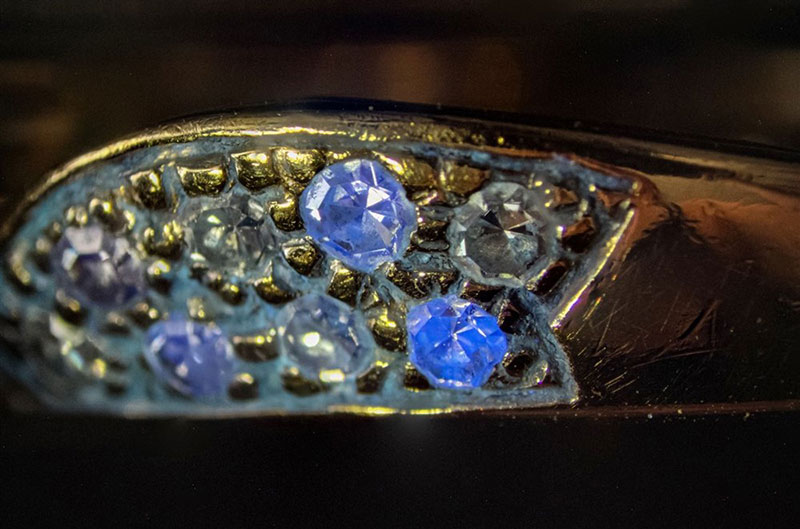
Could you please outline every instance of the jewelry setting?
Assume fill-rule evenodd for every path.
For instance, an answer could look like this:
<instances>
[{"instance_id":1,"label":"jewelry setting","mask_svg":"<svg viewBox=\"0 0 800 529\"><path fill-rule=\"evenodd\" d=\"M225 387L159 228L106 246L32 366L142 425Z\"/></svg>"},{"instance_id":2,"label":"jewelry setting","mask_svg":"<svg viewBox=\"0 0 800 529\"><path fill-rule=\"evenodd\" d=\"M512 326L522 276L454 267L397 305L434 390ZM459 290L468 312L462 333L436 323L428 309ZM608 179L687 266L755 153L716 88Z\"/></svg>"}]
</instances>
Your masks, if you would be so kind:
<instances>
[{"instance_id":1,"label":"jewelry setting","mask_svg":"<svg viewBox=\"0 0 800 529\"><path fill-rule=\"evenodd\" d=\"M45 402L58 408L132 414L292 413L296 412L417 413L575 403L579 393L567 358L553 331L598 273L606 267L634 213L637 181L557 154L517 151L490 145L458 144L426 138L381 141L353 125L351 133L339 136L323 128L289 128L254 120L232 130L143 142L65 171L29 209L4 247L5 273L0 280L0 314L9 344L1 353L2 367L29 386Z\"/></svg>"}]
</instances>

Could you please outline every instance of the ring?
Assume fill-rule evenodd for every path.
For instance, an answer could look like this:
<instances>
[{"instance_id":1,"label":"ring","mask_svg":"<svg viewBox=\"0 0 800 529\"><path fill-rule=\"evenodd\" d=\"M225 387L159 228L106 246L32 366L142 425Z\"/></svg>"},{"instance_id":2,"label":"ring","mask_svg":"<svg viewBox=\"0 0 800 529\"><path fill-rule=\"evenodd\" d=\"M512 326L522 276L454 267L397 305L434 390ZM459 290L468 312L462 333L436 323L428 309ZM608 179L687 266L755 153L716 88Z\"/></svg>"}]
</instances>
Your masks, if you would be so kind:
<instances>
[{"instance_id":1,"label":"ring","mask_svg":"<svg viewBox=\"0 0 800 529\"><path fill-rule=\"evenodd\" d=\"M0 279L0 367L48 409L133 416L211 416L320 413L427 414L465 411L567 413L615 406L630 410L682 412L713 403L720 409L764 403L795 408L800 379L799 365L779 345L798 342L796 245L773 230L798 220L797 179L800 156L737 146L673 141L532 122L523 118L389 104L311 104L188 118L128 137L81 156L50 173L0 230L4 274ZM764 332L776 343L764 346Z\"/></svg>"}]
</instances>

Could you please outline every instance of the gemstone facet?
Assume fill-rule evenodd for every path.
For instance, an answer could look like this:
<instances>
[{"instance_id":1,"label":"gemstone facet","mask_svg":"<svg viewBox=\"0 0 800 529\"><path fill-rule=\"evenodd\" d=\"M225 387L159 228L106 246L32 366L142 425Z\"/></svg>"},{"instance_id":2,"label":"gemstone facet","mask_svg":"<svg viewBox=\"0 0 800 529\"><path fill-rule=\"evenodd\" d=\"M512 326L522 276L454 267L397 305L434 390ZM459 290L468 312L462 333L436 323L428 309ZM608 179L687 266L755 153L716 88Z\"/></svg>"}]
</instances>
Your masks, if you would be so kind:
<instances>
[{"instance_id":1,"label":"gemstone facet","mask_svg":"<svg viewBox=\"0 0 800 529\"><path fill-rule=\"evenodd\" d=\"M91 225L83 227L68 227L50 253L51 264L57 285L79 300L92 303L105 308L118 307L124 305L141 294L145 287L143 269L140 262L125 239L110 234L98 226Z\"/></svg>"},{"instance_id":2,"label":"gemstone facet","mask_svg":"<svg viewBox=\"0 0 800 529\"><path fill-rule=\"evenodd\" d=\"M226 336L218 327L185 320L181 317L174 316L169 319L152 325L147 332L145 354L147 362L157 377L184 395L201 397L222 394L226 389L234 373L234 353L233 348Z\"/></svg>"},{"instance_id":3,"label":"gemstone facet","mask_svg":"<svg viewBox=\"0 0 800 529\"><path fill-rule=\"evenodd\" d=\"M265 210L254 198L236 197L226 206L203 210L190 221L192 252L198 254L210 264L223 271L234 272L241 272L260 263L264 255L274 247L274 239L265 220Z\"/></svg>"},{"instance_id":4,"label":"gemstone facet","mask_svg":"<svg viewBox=\"0 0 800 529\"><path fill-rule=\"evenodd\" d=\"M458 208L450 227L449 234L453 257L469 273L479 279L497 279L517 285L539 259L547 253L547 246L553 226L544 217L545 207L536 193L516 183L493 183L471 196L467 203Z\"/></svg>"},{"instance_id":5,"label":"gemstone facet","mask_svg":"<svg viewBox=\"0 0 800 529\"><path fill-rule=\"evenodd\" d=\"M507 350L507 340L505 334L500 330L496 318L473 303L453 295L441 297L412 308L409 312L406 321L409 340L409 357L412 364L435 386L444 388L465 389L479 387L487 381L494 368L503 358Z\"/></svg>"},{"instance_id":6,"label":"gemstone facet","mask_svg":"<svg viewBox=\"0 0 800 529\"><path fill-rule=\"evenodd\" d=\"M410 235L416 227L415 207L406 197L404 189L383 165L375 161L357 159L334 164L317 173L301 196L300 213L308 233L328 253L356 270L369 273L382 263L395 260L401 256L407 247Z\"/></svg>"},{"instance_id":7,"label":"gemstone facet","mask_svg":"<svg viewBox=\"0 0 800 529\"><path fill-rule=\"evenodd\" d=\"M346 304L327 295L309 294L286 305L279 314L276 320L280 349L283 355L306 376L313 379L334 380L358 372L367 365L374 353L374 343L361 317Z\"/></svg>"}]
</instances>

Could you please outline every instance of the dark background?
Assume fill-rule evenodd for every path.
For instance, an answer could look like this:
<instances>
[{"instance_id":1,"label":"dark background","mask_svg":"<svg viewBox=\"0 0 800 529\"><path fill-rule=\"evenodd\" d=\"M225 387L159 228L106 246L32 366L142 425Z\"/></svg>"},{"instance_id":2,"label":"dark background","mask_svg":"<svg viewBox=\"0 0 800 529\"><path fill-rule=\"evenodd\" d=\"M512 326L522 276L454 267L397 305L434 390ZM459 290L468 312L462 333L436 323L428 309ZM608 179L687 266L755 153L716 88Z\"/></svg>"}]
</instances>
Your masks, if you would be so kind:
<instances>
[{"instance_id":1,"label":"dark background","mask_svg":"<svg viewBox=\"0 0 800 529\"><path fill-rule=\"evenodd\" d=\"M800 148L800 8L791 2L637 0L524 2L432 0L360 3L308 1L281 2L205 1L4 0L0 2L0 209L13 203L48 169L112 138L187 113L312 96L366 97L502 110ZM634 418L471 416L462 417L283 419L227 421L137 421L0 414L0 526L12 527L152 524L156 526L259 526L354 525L422 527L699 526L797 526L800 474L796 413L661 416Z\"/></svg>"}]
</instances>

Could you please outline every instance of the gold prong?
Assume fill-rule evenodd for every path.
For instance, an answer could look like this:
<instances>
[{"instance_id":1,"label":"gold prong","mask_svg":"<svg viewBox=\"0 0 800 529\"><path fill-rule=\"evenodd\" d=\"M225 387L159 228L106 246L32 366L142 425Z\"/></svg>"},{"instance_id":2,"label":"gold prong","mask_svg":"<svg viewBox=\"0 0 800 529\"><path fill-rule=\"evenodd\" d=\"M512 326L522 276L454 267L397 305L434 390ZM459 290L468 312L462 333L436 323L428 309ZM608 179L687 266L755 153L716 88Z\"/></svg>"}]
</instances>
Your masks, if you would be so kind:
<instances>
[{"instance_id":1,"label":"gold prong","mask_svg":"<svg viewBox=\"0 0 800 529\"><path fill-rule=\"evenodd\" d=\"M476 168L450 161L443 162L443 164L438 176L440 186L445 190L454 193L458 195L465 196L479 189L488 178L488 171L483 169Z\"/></svg>"},{"instance_id":2,"label":"gold prong","mask_svg":"<svg viewBox=\"0 0 800 529\"><path fill-rule=\"evenodd\" d=\"M388 364L384 362L376 362L367 370L356 378L356 387L358 392L367 394L376 393L379 391L388 372Z\"/></svg>"},{"instance_id":3,"label":"gold prong","mask_svg":"<svg viewBox=\"0 0 800 529\"><path fill-rule=\"evenodd\" d=\"M405 314L399 306L391 306L381 305L378 309L373 311L371 316L367 318L367 322L368 326L371 330L377 344L386 349L393 351L404 351L406 347Z\"/></svg>"},{"instance_id":4,"label":"gold prong","mask_svg":"<svg viewBox=\"0 0 800 529\"><path fill-rule=\"evenodd\" d=\"M312 273L316 264L318 263L322 256L321 252L306 238L301 239L295 239L285 242L282 246L282 250L285 258L289 265L299 273L303 275L308 275Z\"/></svg>"},{"instance_id":5,"label":"gold prong","mask_svg":"<svg viewBox=\"0 0 800 529\"><path fill-rule=\"evenodd\" d=\"M441 292L446 291L458 278L458 272L455 270L436 270L416 271L408 270L394 262L385 267L385 273L387 278L407 294L412 297L419 299L426 297L431 293L434 285L438 285Z\"/></svg>"},{"instance_id":6,"label":"gold prong","mask_svg":"<svg viewBox=\"0 0 800 529\"><path fill-rule=\"evenodd\" d=\"M171 272L172 267L171 267L170 263L160 258L149 265L146 271L146 275L149 283L158 291L162 293L167 293L170 289L172 283Z\"/></svg>"},{"instance_id":7,"label":"gold prong","mask_svg":"<svg viewBox=\"0 0 800 529\"><path fill-rule=\"evenodd\" d=\"M324 386L319 381L306 378L295 368L289 368L281 374L282 384L285 390L298 396L307 396L312 395L324 390Z\"/></svg>"},{"instance_id":8,"label":"gold prong","mask_svg":"<svg viewBox=\"0 0 800 529\"><path fill-rule=\"evenodd\" d=\"M162 226L159 233L152 227L146 228L143 233L143 240L144 246L148 253L169 259L175 260L181 256L184 231L182 227L175 221L170 221Z\"/></svg>"},{"instance_id":9,"label":"gold prong","mask_svg":"<svg viewBox=\"0 0 800 529\"><path fill-rule=\"evenodd\" d=\"M164 187L161 172L154 170L141 171L130 176L130 180L134 197L143 207L150 209L165 209L167 206L167 200L166 191Z\"/></svg>"},{"instance_id":10,"label":"gold prong","mask_svg":"<svg viewBox=\"0 0 800 529\"><path fill-rule=\"evenodd\" d=\"M24 293L31 293L35 291L35 285L33 277L26 265L22 252L16 251L10 254L5 263L4 268L7 276L17 288Z\"/></svg>"},{"instance_id":11,"label":"gold prong","mask_svg":"<svg viewBox=\"0 0 800 529\"><path fill-rule=\"evenodd\" d=\"M431 389L431 385L422 373L421 373L410 363L406 363L403 382L405 388L411 391L421 391Z\"/></svg>"},{"instance_id":12,"label":"gold prong","mask_svg":"<svg viewBox=\"0 0 800 529\"><path fill-rule=\"evenodd\" d=\"M176 169L182 185L189 196L199 196L203 195L214 196L219 195L225 188L227 181L227 175L225 169L222 165L215 165L200 167L194 167L178 165Z\"/></svg>"},{"instance_id":13,"label":"gold prong","mask_svg":"<svg viewBox=\"0 0 800 529\"><path fill-rule=\"evenodd\" d=\"M272 162L270 152L260 151L250 151L234 154L233 157L239 182L250 191L254 192L259 191L269 186L279 184L281 179L272 166Z\"/></svg>"},{"instance_id":14,"label":"gold prong","mask_svg":"<svg viewBox=\"0 0 800 529\"><path fill-rule=\"evenodd\" d=\"M437 181L435 171L431 165L423 161L409 157L405 157L387 156L376 152L376 157L394 173L400 183L409 191L417 191L429 189L436 187Z\"/></svg>"},{"instance_id":15,"label":"gold prong","mask_svg":"<svg viewBox=\"0 0 800 529\"><path fill-rule=\"evenodd\" d=\"M233 336L232 343L235 351L239 357L246 361L253 362L259 362L273 359L279 356L276 337L278 332L274 329L270 329L264 332L252 335L242 336Z\"/></svg>"},{"instance_id":16,"label":"gold prong","mask_svg":"<svg viewBox=\"0 0 800 529\"><path fill-rule=\"evenodd\" d=\"M355 304L361 284L364 275L345 266L340 261L334 261L331 266L333 273L327 288L327 293L333 297L351 305Z\"/></svg>"},{"instance_id":17,"label":"gold prong","mask_svg":"<svg viewBox=\"0 0 800 529\"><path fill-rule=\"evenodd\" d=\"M207 306L207 301L205 298L198 296L187 298L186 304L188 313L191 319L198 321L207 321L211 320L213 316L210 312Z\"/></svg>"},{"instance_id":18,"label":"gold prong","mask_svg":"<svg viewBox=\"0 0 800 529\"><path fill-rule=\"evenodd\" d=\"M256 398L258 395L258 381L249 373L238 373L231 382L228 389L228 393L231 398L235 400L250 400Z\"/></svg>"},{"instance_id":19,"label":"gold prong","mask_svg":"<svg viewBox=\"0 0 800 529\"><path fill-rule=\"evenodd\" d=\"M298 201L295 195L287 193L282 202L271 202L269 206L269 213L278 229L285 231L293 231L302 229L303 225L298 209Z\"/></svg>"},{"instance_id":20,"label":"gold prong","mask_svg":"<svg viewBox=\"0 0 800 529\"><path fill-rule=\"evenodd\" d=\"M271 275L267 276L259 279L253 285L256 292L260 297L269 303L276 304L282 304L294 299L295 295L277 285Z\"/></svg>"},{"instance_id":21,"label":"gold prong","mask_svg":"<svg viewBox=\"0 0 800 529\"><path fill-rule=\"evenodd\" d=\"M88 212L86 208L82 206L71 206L66 209L64 213L64 219L67 225L75 227L80 227L85 226L88 222Z\"/></svg>"},{"instance_id":22,"label":"gold prong","mask_svg":"<svg viewBox=\"0 0 800 529\"><path fill-rule=\"evenodd\" d=\"M161 317L160 311L156 308L152 306L146 301L142 301L133 306L128 312L129 315L134 322L139 326L143 328L147 328Z\"/></svg>"},{"instance_id":23,"label":"gold prong","mask_svg":"<svg viewBox=\"0 0 800 529\"><path fill-rule=\"evenodd\" d=\"M78 325L82 324L86 317L86 309L81 305L79 301L71 297L62 290L57 290L55 296L55 308L57 312L63 319L65 321L73 325Z\"/></svg>"},{"instance_id":24,"label":"gold prong","mask_svg":"<svg viewBox=\"0 0 800 529\"><path fill-rule=\"evenodd\" d=\"M271 153L273 167L281 179L285 188L295 194L299 194L315 174L325 166L325 156L320 150L312 149L274 148Z\"/></svg>"},{"instance_id":25,"label":"gold prong","mask_svg":"<svg viewBox=\"0 0 800 529\"><path fill-rule=\"evenodd\" d=\"M232 282L224 281L215 288L215 290L220 297L226 302L232 305L238 305L242 303L246 296L244 290L242 290L240 286Z\"/></svg>"}]
</instances>

